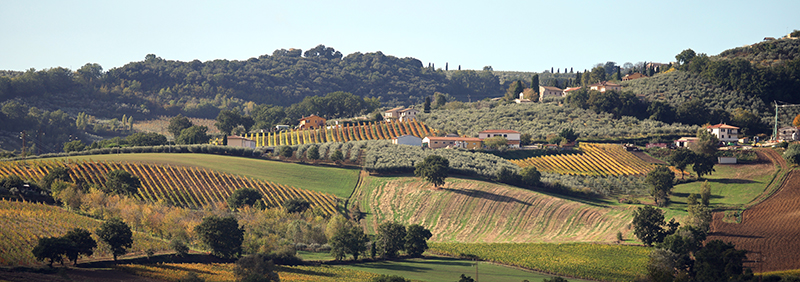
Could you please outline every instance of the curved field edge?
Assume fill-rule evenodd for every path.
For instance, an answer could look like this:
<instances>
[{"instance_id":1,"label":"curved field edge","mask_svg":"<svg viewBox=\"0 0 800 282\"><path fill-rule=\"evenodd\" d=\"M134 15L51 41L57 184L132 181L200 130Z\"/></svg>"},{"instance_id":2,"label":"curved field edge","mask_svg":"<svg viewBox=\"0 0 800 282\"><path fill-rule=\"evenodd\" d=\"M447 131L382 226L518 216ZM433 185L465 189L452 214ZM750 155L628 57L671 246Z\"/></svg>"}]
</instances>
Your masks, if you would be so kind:
<instances>
[{"instance_id":1,"label":"curved field edge","mask_svg":"<svg viewBox=\"0 0 800 282\"><path fill-rule=\"evenodd\" d=\"M36 261L31 251L38 242L39 238L43 237L62 236L74 228L83 228L93 233L101 225L102 221L73 213L59 207L36 203L0 200L0 252L0 266L44 266L45 264ZM133 231L133 245L128 254L141 254L150 249L157 251L170 250L168 242L152 237L140 232ZM94 233L92 237L98 242L94 255L88 258L81 258L80 263L89 260L103 258L107 259L111 257L111 251L107 244L102 243Z\"/></svg>"},{"instance_id":2,"label":"curved field edge","mask_svg":"<svg viewBox=\"0 0 800 282\"><path fill-rule=\"evenodd\" d=\"M626 238L634 237L629 226L635 206L613 205L602 202L582 202L565 199L505 185L468 179L449 177L444 186L437 189L415 177L385 177L367 176L354 193L352 203L357 204L366 217L362 222L368 233L374 233L377 226L384 221L395 221L405 224L421 224L433 232L432 242L484 242L488 243L501 242L611 242L616 240L616 233L621 231Z\"/></svg>"},{"instance_id":3,"label":"curved field edge","mask_svg":"<svg viewBox=\"0 0 800 282\"><path fill-rule=\"evenodd\" d=\"M159 264L128 264L115 266L115 268L135 275L167 281L178 281L190 273L195 273L202 279L206 281L237 281L233 274L234 264L230 263L161 263ZM280 278L280 281L312 281L329 282L340 281L367 282L378 276L377 274L340 267L326 266L277 266L276 271Z\"/></svg>"},{"instance_id":4,"label":"curved field edge","mask_svg":"<svg viewBox=\"0 0 800 282\"><path fill-rule=\"evenodd\" d=\"M69 157L65 159L84 160L130 162L140 162L158 164L206 168L207 169L276 183L295 187L301 189L311 190L331 194L341 198L348 198L357 182L359 170L306 165L259 159L206 154L186 153L137 153L132 154L104 155L79 156Z\"/></svg>"},{"instance_id":5,"label":"curved field edge","mask_svg":"<svg viewBox=\"0 0 800 282\"><path fill-rule=\"evenodd\" d=\"M430 243L430 251L456 256L465 255L474 255L481 259L563 276L605 281L634 281L645 273L650 248L637 246L582 243L564 243L560 244L532 243Z\"/></svg>"}]
</instances>

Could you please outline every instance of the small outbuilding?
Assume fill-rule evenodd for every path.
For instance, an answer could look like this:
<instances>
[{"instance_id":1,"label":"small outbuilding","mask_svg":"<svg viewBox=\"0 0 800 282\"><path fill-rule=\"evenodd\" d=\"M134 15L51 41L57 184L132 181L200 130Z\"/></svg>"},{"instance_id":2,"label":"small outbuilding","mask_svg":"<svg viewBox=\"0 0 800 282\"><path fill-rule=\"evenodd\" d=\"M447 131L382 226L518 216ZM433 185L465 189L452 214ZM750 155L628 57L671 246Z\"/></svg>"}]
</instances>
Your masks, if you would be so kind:
<instances>
[{"instance_id":1,"label":"small outbuilding","mask_svg":"<svg viewBox=\"0 0 800 282\"><path fill-rule=\"evenodd\" d=\"M403 135L391 139L393 144L403 145L418 146L416 147L422 146L423 140L422 138L416 136L410 135Z\"/></svg>"}]
</instances>

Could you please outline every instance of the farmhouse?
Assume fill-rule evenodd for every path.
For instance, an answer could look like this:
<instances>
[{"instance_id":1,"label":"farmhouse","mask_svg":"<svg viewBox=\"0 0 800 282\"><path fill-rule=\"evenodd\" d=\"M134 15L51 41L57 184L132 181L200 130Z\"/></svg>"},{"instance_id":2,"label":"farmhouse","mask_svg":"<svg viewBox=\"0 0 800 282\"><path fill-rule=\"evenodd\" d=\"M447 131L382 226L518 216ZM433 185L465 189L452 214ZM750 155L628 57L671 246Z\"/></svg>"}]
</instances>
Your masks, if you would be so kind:
<instances>
[{"instance_id":1,"label":"farmhouse","mask_svg":"<svg viewBox=\"0 0 800 282\"><path fill-rule=\"evenodd\" d=\"M675 146L678 147L688 148L691 143L696 142L696 140L699 138L693 137L681 137L681 138L675 141Z\"/></svg>"},{"instance_id":2,"label":"farmhouse","mask_svg":"<svg viewBox=\"0 0 800 282\"><path fill-rule=\"evenodd\" d=\"M800 137L798 133L798 128L789 126L790 127L783 127L778 129L778 141L788 141L788 142L800 140Z\"/></svg>"},{"instance_id":3,"label":"farmhouse","mask_svg":"<svg viewBox=\"0 0 800 282\"><path fill-rule=\"evenodd\" d=\"M326 122L326 119L312 114L313 115L299 119L300 123L298 127L300 129L312 129L324 127Z\"/></svg>"},{"instance_id":4,"label":"farmhouse","mask_svg":"<svg viewBox=\"0 0 800 282\"><path fill-rule=\"evenodd\" d=\"M467 137L439 137L429 136L422 139L423 147L427 147L432 149L445 148L458 148L475 149L480 148L482 143L481 139L477 138Z\"/></svg>"},{"instance_id":5,"label":"farmhouse","mask_svg":"<svg viewBox=\"0 0 800 282\"><path fill-rule=\"evenodd\" d=\"M395 144L403 145L418 146L422 146L423 139L412 135L403 135L393 138L392 139L392 143Z\"/></svg>"},{"instance_id":6,"label":"farmhouse","mask_svg":"<svg viewBox=\"0 0 800 282\"><path fill-rule=\"evenodd\" d=\"M384 113L384 117L386 121L395 121L393 120L401 121L412 120L416 119L416 114L420 113L418 110L411 108L407 108L407 109L401 106L388 110Z\"/></svg>"},{"instance_id":7,"label":"farmhouse","mask_svg":"<svg viewBox=\"0 0 800 282\"><path fill-rule=\"evenodd\" d=\"M545 86L540 85L539 88L539 101L543 101L545 97L551 96L562 97L563 93L563 90L557 87Z\"/></svg>"},{"instance_id":8,"label":"farmhouse","mask_svg":"<svg viewBox=\"0 0 800 282\"><path fill-rule=\"evenodd\" d=\"M604 92L612 90L616 91L620 91L622 88L622 86L618 84L612 83L607 81L603 81L598 83L592 84L590 86L590 90L595 90L600 92Z\"/></svg>"},{"instance_id":9,"label":"farmhouse","mask_svg":"<svg viewBox=\"0 0 800 282\"><path fill-rule=\"evenodd\" d=\"M244 137L233 135L227 137L227 144L228 146L237 147L241 147L255 149L256 147L256 141Z\"/></svg>"},{"instance_id":10,"label":"farmhouse","mask_svg":"<svg viewBox=\"0 0 800 282\"><path fill-rule=\"evenodd\" d=\"M479 139L482 140L487 138L499 136L503 137L507 139L507 146L514 148L520 148L521 133L517 131L500 129L500 130L494 129L496 130L486 130L479 132Z\"/></svg>"},{"instance_id":11,"label":"farmhouse","mask_svg":"<svg viewBox=\"0 0 800 282\"><path fill-rule=\"evenodd\" d=\"M420 112L416 109L410 108L406 109L404 109L399 111L400 116L399 117L399 121L403 122L404 121L408 121L417 119L416 118L416 114Z\"/></svg>"},{"instance_id":12,"label":"farmhouse","mask_svg":"<svg viewBox=\"0 0 800 282\"><path fill-rule=\"evenodd\" d=\"M724 124L720 124L709 126L705 129L709 132L716 136L720 141L725 142L737 142L739 138L738 127L728 125L723 123Z\"/></svg>"}]
</instances>

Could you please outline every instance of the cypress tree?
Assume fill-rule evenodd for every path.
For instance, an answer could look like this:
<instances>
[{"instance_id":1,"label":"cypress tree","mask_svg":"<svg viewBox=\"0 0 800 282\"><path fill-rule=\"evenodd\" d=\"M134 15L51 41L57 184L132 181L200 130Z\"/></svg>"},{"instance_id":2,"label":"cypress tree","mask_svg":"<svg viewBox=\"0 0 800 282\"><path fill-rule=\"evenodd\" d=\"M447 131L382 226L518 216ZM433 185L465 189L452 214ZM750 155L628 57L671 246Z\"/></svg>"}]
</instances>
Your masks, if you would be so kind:
<instances>
[{"instance_id":1,"label":"cypress tree","mask_svg":"<svg viewBox=\"0 0 800 282\"><path fill-rule=\"evenodd\" d=\"M531 87L534 92L534 93L539 94L539 78L538 74L534 74L532 77L531 82Z\"/></svg>"}]
</instances>

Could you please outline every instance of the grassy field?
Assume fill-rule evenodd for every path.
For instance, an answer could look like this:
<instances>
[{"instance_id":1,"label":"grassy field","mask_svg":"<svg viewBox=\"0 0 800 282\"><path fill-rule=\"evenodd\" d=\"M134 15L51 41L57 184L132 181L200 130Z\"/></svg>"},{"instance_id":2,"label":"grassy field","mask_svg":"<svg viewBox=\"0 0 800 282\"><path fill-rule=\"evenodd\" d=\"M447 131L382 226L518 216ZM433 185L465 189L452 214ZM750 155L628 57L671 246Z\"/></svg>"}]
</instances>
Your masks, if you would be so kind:
<instances>
[{"instance_id":1,"label":"grassy field","mask_svg":"<svg viewBox=\"0 0 800 282\"><path fill-rule=\"evenodd\" d=\"M207 169L259 179L296 187L296 188L312 190L335 195L342 198L349 197L357 182L359 170L297 164L257 159L206 154L188 154L141 153L141 154L98 155L69 157L69 159L80 159L100 161L113 161L142 162L197 167L203 167Z\"/></svg>"},{"instance_id":2,"label":"grassy field","mask_svg":"<svg viewBox=\"0 0 800 282\"><path fill-rule=\"evenodd\" d=\"M169 281L176 281L186 276L188 273L193 272L206 281L228 281L232 282L237 280L233 274L233 264L227 263L223 264L215 263L199 264L201 263L161 263L148 265L134 264L120 265L115 268L140 276ZM379 276L373 273L360 271L341 267L323 266L296 266L292 267L284 266L278 266L277 272L282 282L301 281L336 282L340 281L365 282L371 281L373 277Z\"/></svg>"},{"instance_id":3,"label":"grassy field","mask_svg":"<svg viewBox=\"0 0 800 282\"><path fill-rule=\"evenodd\" d=\"M479 262L477 266L474 261L442 257L432 257L423 259L406 259L394 261L385 261L361 263L341 266L348 269L387 275L398 275L413 280L435 282L446 282L457 281L461 274L475 278L479 281L508 282L517 282L525 280L532 281L540 281L551 278L554 276L496 264L488 262ZM579 279L570 278L569 281L588 281Z\"/></svg>"},{"instance_id":4,"label":"grassy field","mask_svg":"<svg viewBox=\"0 0 800 282\"><path fill-rule=\"evenodd\" d=\"M385 221L396 221L405 224L421 224L433 232L432 242L486 242L615 242L618 230L627 238L633 237L629 224L634 206L602 201L576 201L500 184L463 178L449 177L444 186L437 189L415 177L382 177L370 176L364 178L362 184L357 188L350 203L358 203L362 212L366 213L365 225L367 233L374 233L375 227Z\"/></svg>"},{"instance_id":5,"label":"grassy field","mask_svg":"<svg viewBox=\"0 0 800 282\"><path fill-rule=\"evenodd\" d=\"M551 244L521 243L470 244L466 243L431 243L431 250L452 255L467 254L476 256L482 259L567 276L587 279L607 281L631 281L644 274L650 248L634 246L581 243Z\"/></svg>"},{"instance_id":6,"label":"grassy field","mask_svg":"<svg viewBox=\"0 0 800 282\"><path fill-rule=\"evenodd\" d=\"M685 209L687 198L691 193L700 193L702 183L707 180L710 185L712 193L710 204L712 208L718 209L737 208L742 206L748 203L760 195L764 190L772 179L775 172L775 167L771 164L726 165L718 165L715 165L715 171L712 175L704 176L704 181L698 181L676 185L673 190L673 194L671 198L672 203L671 208L676 208ZM690 167L689 170L695 174Z\"/></svg>"}]
</instances>

